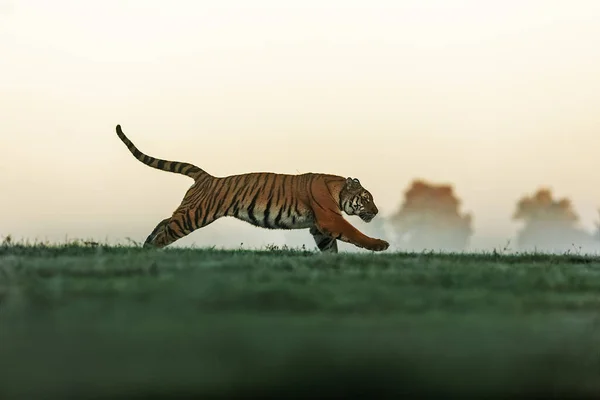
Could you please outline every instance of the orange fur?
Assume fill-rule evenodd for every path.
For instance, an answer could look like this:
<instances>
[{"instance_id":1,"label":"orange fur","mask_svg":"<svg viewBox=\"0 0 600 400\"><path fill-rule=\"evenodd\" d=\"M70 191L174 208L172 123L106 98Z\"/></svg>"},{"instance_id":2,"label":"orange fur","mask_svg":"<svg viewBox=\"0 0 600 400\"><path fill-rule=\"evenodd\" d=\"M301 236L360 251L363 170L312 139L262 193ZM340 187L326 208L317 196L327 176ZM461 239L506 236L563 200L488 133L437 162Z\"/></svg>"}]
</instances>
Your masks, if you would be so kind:
<instances>
[{"instance_id":1,"label":"orange fur","mask_svg":"<svg viewBox=\"0 0 600 400\"><path fill-rule=\"evenodd\" d=\"M144 247L164 247L200 228L206 226L221 217L232 216L256 226L271 229L308 229L321 251L337 252L337 239L369 250L380 251L387 249L389 245L386 241L366 236L345 220L341 214L358 215L368 223L378 212L371 195L356 179L332 175L309 173L297 175L278 174L266 172L216 177L189 163L156 159L140 152L117 125L116 130L119 137L138 160L151 167L165 171L183 174L192 178L195 182L188 190L179 206L170 217L161 221L145 241Z\"/></svg>"}]
</instances>

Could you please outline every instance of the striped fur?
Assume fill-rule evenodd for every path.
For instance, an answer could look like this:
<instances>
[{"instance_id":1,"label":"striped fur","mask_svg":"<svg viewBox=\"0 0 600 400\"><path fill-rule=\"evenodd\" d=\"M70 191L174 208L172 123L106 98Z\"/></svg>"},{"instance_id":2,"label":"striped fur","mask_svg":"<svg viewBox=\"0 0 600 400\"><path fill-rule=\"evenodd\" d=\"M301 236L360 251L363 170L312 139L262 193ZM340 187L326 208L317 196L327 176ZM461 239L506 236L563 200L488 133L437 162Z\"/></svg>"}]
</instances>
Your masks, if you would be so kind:
<instances>
[{"instance_id":1,"label":"striped fur","mask_svg":"<svg viewBox=\"0 0 600 400\"><path fill-rule=\"evenodd\" d=\"M208 225L221 217L231 216L256 226L271 229L308 229L320 251L337 253L337 239L369 250L380 251L387 249L389 245L386 241L364 235L345 220L341 214L356 215L368 223L378 212L371 195L357 179L325 174L308 173L297 175L278 174L265 172L216 177L189 163L157 159L143 153L131 142L117 124L116 133L136 159L149 166L160 170L186 175L194 180L179 206L170 217L161 221L146 239L144 247L164 247L200 228Z\"/></svg>"}]
</instances>

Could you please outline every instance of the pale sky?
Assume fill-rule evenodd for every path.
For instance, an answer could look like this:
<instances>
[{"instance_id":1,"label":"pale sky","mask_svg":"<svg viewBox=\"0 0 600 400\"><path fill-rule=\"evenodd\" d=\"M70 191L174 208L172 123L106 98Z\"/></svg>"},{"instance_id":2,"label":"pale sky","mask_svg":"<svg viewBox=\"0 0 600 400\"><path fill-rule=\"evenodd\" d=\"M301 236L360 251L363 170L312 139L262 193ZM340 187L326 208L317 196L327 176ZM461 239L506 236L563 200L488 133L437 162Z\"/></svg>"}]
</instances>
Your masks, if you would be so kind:
<instances>
[{"instance_id":1,"label":"pale sky","mask_svg":"<svg viewBox=\"0 0 600 400\"><path fill-rule=\"evenodd\" d=\"M600 185L595 185L600 163L600 0L519 0L270 1L32 0L0 0L0 236L10 234L18 238L61 240L67 237L121 240L127 236L142 242L155 225L174 211L192 180L152 169L135 160L113 132L117 123L141 150L156 157L192 162L217 176L255 171L291 173L322 172L357 177L373 194L383 216L395 212L403 192L415 177L454 185L466 211L474 213L475 246L502 246L520 226L510 219L518 199L542 186L550 186L557 197L570 196L585 228L592 230L600 203ZM284 243L282 233L254 228L240 221L222 220L189 236L180 244ZM295 235L312 247L308 231ZM348 219L361 229L366 227L355 218Z\"/></svg>"}]
</instances>

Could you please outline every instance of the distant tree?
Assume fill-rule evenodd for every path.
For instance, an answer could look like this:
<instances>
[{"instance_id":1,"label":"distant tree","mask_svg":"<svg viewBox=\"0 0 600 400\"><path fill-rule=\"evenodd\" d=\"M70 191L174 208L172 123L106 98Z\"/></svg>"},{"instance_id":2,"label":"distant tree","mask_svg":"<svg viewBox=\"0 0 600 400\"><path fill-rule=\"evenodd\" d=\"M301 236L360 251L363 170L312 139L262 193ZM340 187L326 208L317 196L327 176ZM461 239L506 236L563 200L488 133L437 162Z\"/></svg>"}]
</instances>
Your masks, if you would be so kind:
<instances>
[{"instance_id":1,"label":"distant tree","mask_svg":"<svg viewBox=\"0 0 600 400\"><path fill-rule=\"evenodd\" d=\"M461 214L459 210L461 201L454 194L452 186L444 184L438 185L418 179L413 181L411 186L404 192L404 200L397 213L390 217L390 224L397 235L402 247L413 250L427 250L462 251L466 249L470 238L473 233L472 224L472 216L468 214Z\"/></svg>"},{"instance_id":2,"label":"distant tree","mask_svg":"<svg viewBox=\"0 0 600 400\"><path fill-rule=\"evenodd\" d=\"M526 196L518 201L513 219L524 221L524 226L518 233L517 246L522 250L559 251L559 252L572 250L579 247L590 245L591 236L577 227L578 217L572 206L571 202L568 198L554 199L549 188L541 188L531 196Z\"/></svg>"},{"instance_id":3,"label":"distant tree","mask_svg":"<svg viewBox=\"0 0 600 400\"><path fill-rule=\"evenodd\" d=\"M600 244L600 222L596 222L595 224L596 226L596 230L594 231L593 236L594 239L597 244ZM598 209L598 213L600 214L600 209Z\"/></svg>"}]
</instances>

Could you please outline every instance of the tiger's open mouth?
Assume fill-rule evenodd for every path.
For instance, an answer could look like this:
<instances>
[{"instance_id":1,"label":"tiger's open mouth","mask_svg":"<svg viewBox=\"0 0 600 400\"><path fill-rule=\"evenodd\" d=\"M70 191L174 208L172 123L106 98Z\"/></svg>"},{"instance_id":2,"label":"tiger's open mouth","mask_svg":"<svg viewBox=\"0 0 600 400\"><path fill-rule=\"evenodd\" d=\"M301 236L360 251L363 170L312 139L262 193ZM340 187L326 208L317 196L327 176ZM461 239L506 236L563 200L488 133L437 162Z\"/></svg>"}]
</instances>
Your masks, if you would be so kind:
<instances>
[{"instance_id":1,"label":"tiger's open mouth","mask_svg":"<svg viewBox=\"0 0 600 400\"><path fill-rule=\"evenodd\" d=\"M375 217L375 214L371 213L362 213L358 215L362 220L368 223L369 222Z\"/></svg>"}]
</instances>

